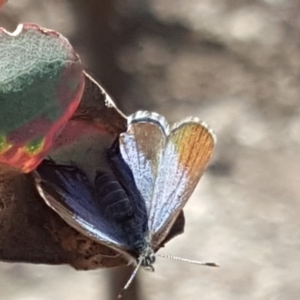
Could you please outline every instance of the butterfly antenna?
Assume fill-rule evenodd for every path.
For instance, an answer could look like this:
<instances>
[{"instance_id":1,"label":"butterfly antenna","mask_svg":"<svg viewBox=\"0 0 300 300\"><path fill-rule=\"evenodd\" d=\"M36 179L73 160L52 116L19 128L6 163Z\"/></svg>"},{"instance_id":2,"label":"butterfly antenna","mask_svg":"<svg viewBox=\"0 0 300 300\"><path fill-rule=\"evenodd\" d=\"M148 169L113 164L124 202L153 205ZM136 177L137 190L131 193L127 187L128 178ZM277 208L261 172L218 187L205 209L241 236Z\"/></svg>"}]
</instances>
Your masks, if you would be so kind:
<instances>
[{"instance_id":1,"label":"butterfly antenna","mask_svg":"<svg viewBox=\"0 0 300 300\"><path fill-rule=\"evenodd\" d=\"M177 260L193 264L208 266L213 267L218 267L220 266L215 263L211 262L206 262L194 260L183 258L175 256L167 255L157 255L157 256L170 259Z\"/></svg>"},{"instance_id":2,"label":"butterfly antenna","mask_svg":"<svg viewBox=\"0 0 300 300\"><path fill-rule=\"evenodd\" d=\"M139 261L137 265L129 278L127 282L123 288L118 295L117 299L121 299L126 291L127 291L128 287L129 287L136 276L139 269L141 265L142 261L142 259L139 259Z\"/></svg>"}]
</instances>

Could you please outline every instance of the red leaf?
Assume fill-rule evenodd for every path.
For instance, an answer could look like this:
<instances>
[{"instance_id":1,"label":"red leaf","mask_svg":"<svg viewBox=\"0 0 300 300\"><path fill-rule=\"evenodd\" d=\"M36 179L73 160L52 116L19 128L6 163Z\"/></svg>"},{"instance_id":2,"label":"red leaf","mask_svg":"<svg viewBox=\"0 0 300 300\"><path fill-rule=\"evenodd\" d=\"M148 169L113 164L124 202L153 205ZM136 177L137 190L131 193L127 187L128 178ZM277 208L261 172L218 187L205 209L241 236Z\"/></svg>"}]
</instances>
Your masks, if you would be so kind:
<instances>
[{"instance_id":1,"label":"red leaf","mask_svg":"<svg viewBox=\"0 0 300 300\"><path fill-rule=\"evenodd\" d=\"M60 34L53 30L46 29L33 24L20 24L13 34L0 27L0 44L1 52L0 75L0 162L7 164L24 172L29 172L34 169L49 152L53 144L54 138L71 117L78 106L83 92L84 84L84 76L80 59L68 41Z\"/></svg>"}]
</instances>

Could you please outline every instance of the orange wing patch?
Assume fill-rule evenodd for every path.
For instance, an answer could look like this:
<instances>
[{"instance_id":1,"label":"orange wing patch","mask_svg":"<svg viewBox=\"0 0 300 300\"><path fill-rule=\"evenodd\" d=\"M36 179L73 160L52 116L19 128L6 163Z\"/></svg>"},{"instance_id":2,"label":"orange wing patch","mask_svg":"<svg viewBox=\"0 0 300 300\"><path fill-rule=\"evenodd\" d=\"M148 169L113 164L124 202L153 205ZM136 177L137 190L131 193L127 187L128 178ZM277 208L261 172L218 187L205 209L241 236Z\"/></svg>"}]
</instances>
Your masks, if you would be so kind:
<instances>
[{"instance_id":1,"label":"orange wing patch","mask_svg":"<svg viewBox=\"0 0 300 300\"><path fill-rule=\"evenodd\" d=\"M185 123L181 123L175 130L171 132L169 139L175 146L176 151L178 154L179 163L180 165L188 176L190 180L194 181L194 180L198 181L203 173L211 157L212 153L215 143L215 137L211 130L207 127L205 123L193 121Z\"/></svg>"}]
</instances>

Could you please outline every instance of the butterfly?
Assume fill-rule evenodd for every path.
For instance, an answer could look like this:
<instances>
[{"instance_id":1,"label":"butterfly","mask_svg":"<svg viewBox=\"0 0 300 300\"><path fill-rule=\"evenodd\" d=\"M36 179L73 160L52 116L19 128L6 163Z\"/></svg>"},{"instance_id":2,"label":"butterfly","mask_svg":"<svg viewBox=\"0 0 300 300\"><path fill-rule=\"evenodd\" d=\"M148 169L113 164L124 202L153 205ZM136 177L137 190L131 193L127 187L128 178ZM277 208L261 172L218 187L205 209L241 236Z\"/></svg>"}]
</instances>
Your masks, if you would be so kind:
<instances>
[{"instance_id":1,"label":"butterfly","mask_svg":"<svg viewBox=\"0 0 300 300\"><path fill-rule=\"evenodd\" d=\"M35 182L38 192L45 202L71 226L83 234L123 255L129 263L151 269L155 261L155 253L168 241L183 232L184 224L183 208L190 197L207 166L212 154L216 139L213 133L205 123L196 118L189 118L170 126L164 117L156 113L144 111L139 111L127 118L127 131L120 134L116 140L107 152L107 159L111 168L111 173L100 169L96 172L94 182L90 182L82 170L74 164L68 165L61 165L52 160L44 160L34 173Z\"/></svg>"}]
</instances>

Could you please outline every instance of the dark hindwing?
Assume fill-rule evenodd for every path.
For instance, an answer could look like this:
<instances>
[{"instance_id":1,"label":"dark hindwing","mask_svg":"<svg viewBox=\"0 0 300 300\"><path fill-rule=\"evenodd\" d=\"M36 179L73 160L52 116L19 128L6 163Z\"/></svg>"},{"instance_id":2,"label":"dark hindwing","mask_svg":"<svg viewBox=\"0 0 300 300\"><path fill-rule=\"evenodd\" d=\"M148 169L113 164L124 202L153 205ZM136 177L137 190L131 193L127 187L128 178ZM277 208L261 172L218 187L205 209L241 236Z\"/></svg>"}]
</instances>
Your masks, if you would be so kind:
<instances>
[{"instance_id":1,"label":"dark hindwing","mask_svg":"<svg viewBox=\"0 0 300 300\"><path fill-rule=\"evenodd\" d=\"M183 233L184 232L185 220L184 214L183 210L182 210L173 224L170 230L167 235L163 240L158 237L156 237L160 242L159 244L155 243L154 249L155 253L157 251L172 239L177 236Z\"/></svg>"},{"instance_id":2,"label":"dark hindwing","mask_svg":"<svg viewBox=\"0 0 300 300\"><path fill-rule=\"evenodd\" d=\"M69 225L85 235L124 254L130 247L125 235L117 222L112 222L107 216L105 210L99 203L99 199L95 199L95 194L86 176L78 167L74 166L59 165L50 160L44 160L33 174L35 179L36 185L40 195L48 205L66 221Z\"/></svg>"}]
</instances>

